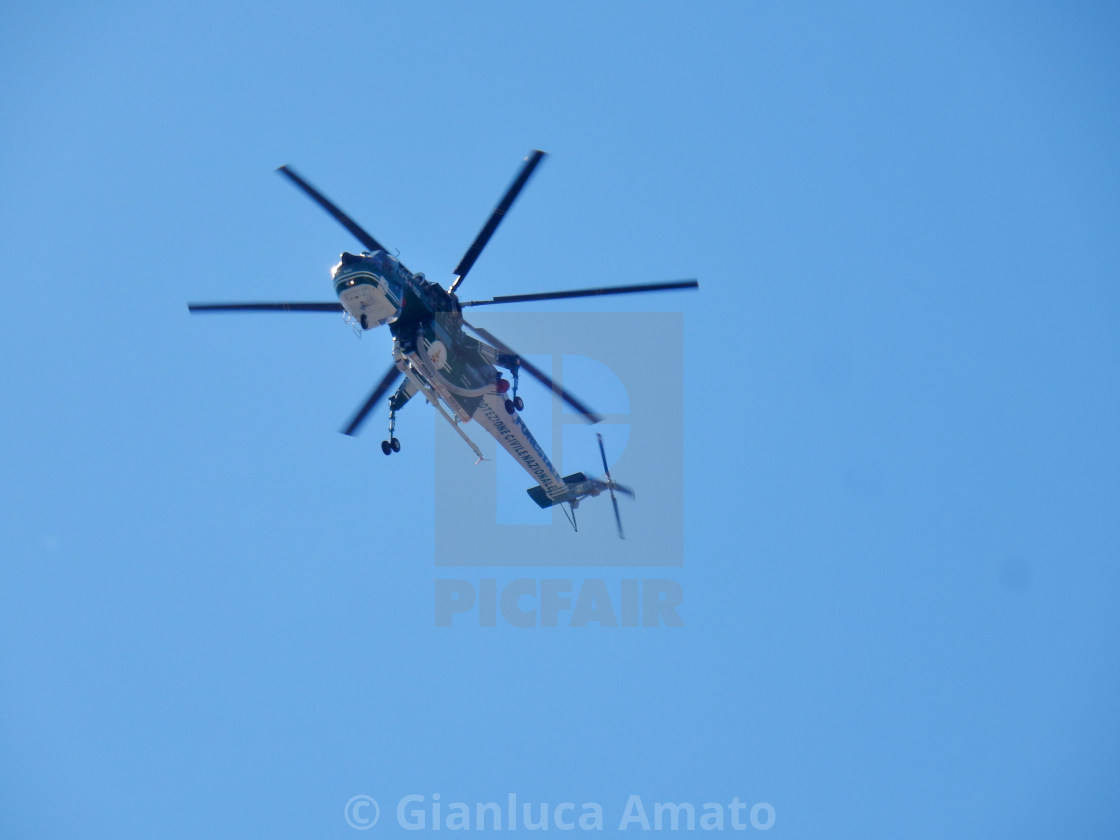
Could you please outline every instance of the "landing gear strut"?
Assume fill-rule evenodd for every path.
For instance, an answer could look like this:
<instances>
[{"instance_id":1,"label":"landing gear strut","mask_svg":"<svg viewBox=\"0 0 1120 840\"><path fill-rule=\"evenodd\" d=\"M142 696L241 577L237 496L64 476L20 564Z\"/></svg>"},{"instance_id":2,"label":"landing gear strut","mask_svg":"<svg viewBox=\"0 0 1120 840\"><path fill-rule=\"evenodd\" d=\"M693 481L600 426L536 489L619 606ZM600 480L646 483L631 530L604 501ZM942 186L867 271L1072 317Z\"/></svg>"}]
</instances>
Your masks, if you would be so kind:
<instances>
[{"instance_id":1,"label":"landing gear strut","mask_svg":"<svg viewBox=\"0 0 1120 840\"><path fill-rule=\"evenodd\" d=\"M395 410L391 410L389 418L389 439L382 441L381 446L383 453L387 456L393 453L400 451L401 447L400 441L394 436L395 426Z\"/></svg>"},{"instance_id":2,"label":"landing gear strut","mask_svg":"<svg viewBox=\"0 0 1120 840\"><path fill-rule=\"evenodd\" d=\"M512 398L505 400L504 407L508 414L512 415L515 411L521 411L524 407L524 401L517 393L519 382L519 364L515 361L511 367L512 379Z\"/></svg>"}]
</instances>

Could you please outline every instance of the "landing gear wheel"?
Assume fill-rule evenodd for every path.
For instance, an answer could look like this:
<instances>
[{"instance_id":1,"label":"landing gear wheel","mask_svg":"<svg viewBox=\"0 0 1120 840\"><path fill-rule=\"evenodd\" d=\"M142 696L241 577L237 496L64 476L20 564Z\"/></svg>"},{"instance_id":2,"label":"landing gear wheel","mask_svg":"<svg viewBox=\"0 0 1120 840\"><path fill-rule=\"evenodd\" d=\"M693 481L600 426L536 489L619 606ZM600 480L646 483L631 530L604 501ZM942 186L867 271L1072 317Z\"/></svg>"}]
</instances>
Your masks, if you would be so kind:
<instances>
[{"instance_id":1,"label":"landing gear wheel","mask_svg":"<svg viewBox=\"0 0 1120 840\"><path fill-rule=\"evenodd\" d=\"M524 401L520 396L516 396L513 400L513 404L517 411L523 410L524 406Z\"/></svg>"},{"instance_id":2,"label":"landing gear wheel","mask_svg":"<svg viewBox=\"0 0 1120 840\"><path fill-rule=\"evenodd\" d=\"M360 317L360 324L363 329L369 329L368 320L366 313L362 313Z\"/></svg>"},{"instance_id":3,"label":"landing gear wheel","mask_svg":"<svg viewBox=\"0 0 1120 840\"><path fill-rule=\"evenodd\" d=\"M399 452L401 448L401 444L397 438L393 437L389 443L390 447L393 453Z\"/></svg>"},{"instance_id":4,"label":"landing gear wheel","mask_svg":"<svg viewBox=\"0 0 1120 840\"><path fill-rule=\"evenodd\" d=\"M514 414L515 408L515 404L513 400L507 399L504 403L505 409L507 413L511 415Z\"/></svg>"},{"instance_id":5,"label":"landing gear wheel","mask_svg":"<svg viewBox=\"0 0 1120 840\"><path fill-rule=\"evenodd\" d=\"M393 451L390 441L382 441L381 446L382 451L386 456L390 455Z\"/></svg>"}]
</instances>

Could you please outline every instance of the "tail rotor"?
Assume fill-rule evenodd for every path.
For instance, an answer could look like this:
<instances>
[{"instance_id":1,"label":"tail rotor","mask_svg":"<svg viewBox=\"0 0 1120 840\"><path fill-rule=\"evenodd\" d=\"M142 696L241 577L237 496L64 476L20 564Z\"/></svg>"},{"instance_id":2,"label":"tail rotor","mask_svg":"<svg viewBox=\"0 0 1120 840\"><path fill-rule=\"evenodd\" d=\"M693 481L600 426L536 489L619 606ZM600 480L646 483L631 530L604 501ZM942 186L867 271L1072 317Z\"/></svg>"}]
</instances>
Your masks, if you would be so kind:
<instances>
[{"instance_id":1,"label":"tail rotor","mask_svg":"<svg viewBox=\"0 0 1120 840\"><path fill-rule=\"evenodd\" d=\"M602 435L597 432L598 443L602 460L604 471L606 478L606 485L609 491L614 511L618 532L619 538L624 540L624 533L619 508L615 491L617 489L630 495L633 496L633 492L615 483L611 477L605 453Z\"/></svg>"}]
</instances>

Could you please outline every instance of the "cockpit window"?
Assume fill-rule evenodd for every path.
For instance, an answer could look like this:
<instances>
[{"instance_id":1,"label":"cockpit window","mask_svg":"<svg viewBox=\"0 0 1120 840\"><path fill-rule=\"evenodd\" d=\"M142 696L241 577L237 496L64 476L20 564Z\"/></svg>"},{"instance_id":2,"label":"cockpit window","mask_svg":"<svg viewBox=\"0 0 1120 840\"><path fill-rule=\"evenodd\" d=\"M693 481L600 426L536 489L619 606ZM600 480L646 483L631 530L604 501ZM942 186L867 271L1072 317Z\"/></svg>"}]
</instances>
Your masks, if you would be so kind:
<instances>
[{"instance_id":1,"label":"cockpit window","mask_svg":"<svg viewBox=\"0 0 1120 840\"><path fill-rule=\"evenodd\" d=\"M398 300L403 297L407 280L406 273L395 258L383 252L379 251L372 254L355 255L346 253L342 255L339 262L332 270L332 277L337 291L365 284L374 287L382 293Z\"/></svg>"},{"instance_id":2,"label":"cockpit window","mask_svg":"<svg viewBox=\"0 0 1120 840\"><path fill-rule=\"evenodd\" d=\"M394 276L397 270L397 260L384 252L377 252L370 257L373 264L374 270L386 278Z\"/></svg>"}]
</instances>

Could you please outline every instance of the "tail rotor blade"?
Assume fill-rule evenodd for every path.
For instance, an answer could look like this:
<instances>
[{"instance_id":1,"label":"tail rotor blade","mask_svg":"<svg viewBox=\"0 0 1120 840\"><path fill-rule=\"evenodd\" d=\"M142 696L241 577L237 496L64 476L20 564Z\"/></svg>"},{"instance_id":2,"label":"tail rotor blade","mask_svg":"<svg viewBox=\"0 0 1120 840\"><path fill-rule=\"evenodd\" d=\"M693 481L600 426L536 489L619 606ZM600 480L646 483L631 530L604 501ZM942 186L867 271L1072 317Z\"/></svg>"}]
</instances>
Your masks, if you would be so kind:
<instances>
[{"instance_id":1,"label":"tail rotor blade","mask_svg":"<svg viewBox=\"0 0 1120 840\"><path fill-rule=\"evenodd\" d=\"M631 498L636 497L633 489L619 483L612 481L612 485L615 491Z\"/></svg>"},{"instance_id":2,"label":"tail rotor blade","mask_svg":"<svg viewBox=\"0 0 1120 840\"><path fill-rule=\"evenodd\" d=\"M390 368L364 404L355 414L342 433L348 435L354 435L376 404L394 384L401 375L400 371L394 366Z\"/></svg>"},{"instance_id":3,"label":"tail rotor blade","mask_svg":"<svg viewBox=\"0 0 1120 840\"><path fill-rule=\"evenodd\" d=\"M385 247L315 188L288 166L284 165L278 168L279 172L285 176L323 208L350 232L370 251L386 251Z\"/></svg>"},{"instance_id":4,"label":"tail rotor blade","mask_svg":"<svg viewBox=\"0 0 1120 840\"><path fill-rule=\"evenodd\" d=\"M624 533L619 508L615 491L615 484L611 477L605 453L602 435L597 433L598 442L604 470L607 479L607 483L615 515L618 532L620 539L624 539Z\"/></svg>"},{"instance_id":5,"label":"tail rotor blade","mask_svg":"<svg viewBox=\"0 0 1120 840\"><path fill-rule=\"evenodd\" d=\"M449 289L453 294L463 281L480 254L542 159L546 153L535 149L525 161L517 176L508 188L483 227L454 270L455 277Z\"/></svg>"},{"instance_id":6,"label":"tail rotor blade","mask_svg":"<svg viewBox=\"0 0 1120 840\"><path fill-rule=\"evenodd\" d=\"M604 472L609 482L611 478L605 452L604 444L601 433L597 433L598 444L600 451Z\"/></svg>"},{"instance_id":7,"label":"tail rotor blade","mask_svg":"<svg viewBox=\"0 0 1120 840\"><path fill-rule=\"evenodd\" d=\"M625 539L624 532L621 520L618 502L612 488L611 493L611 497L618 533L620 539Z\"/></svg>"}]
</instances>

